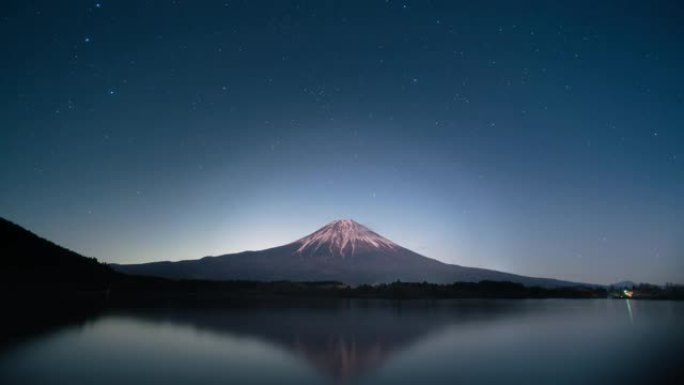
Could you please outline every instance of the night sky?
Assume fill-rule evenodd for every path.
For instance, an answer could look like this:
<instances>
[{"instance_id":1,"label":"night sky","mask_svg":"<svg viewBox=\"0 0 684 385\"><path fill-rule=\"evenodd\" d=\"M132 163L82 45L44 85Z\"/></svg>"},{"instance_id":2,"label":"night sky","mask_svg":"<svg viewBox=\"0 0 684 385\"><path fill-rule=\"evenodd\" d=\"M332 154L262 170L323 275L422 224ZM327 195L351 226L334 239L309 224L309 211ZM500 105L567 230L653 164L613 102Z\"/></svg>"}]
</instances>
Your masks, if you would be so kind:
<instances>
[{"instance_id":1,"label":"night sky","mask_svg":"<svg viewBox=\"0 0 684 385\"><path fill-rule=\"evenodd\" d=\"M103 261L124 263L187 259L280 245L304 236L334 219L353 218L405 247L442 261L530 275L603 283L627 279L657 283L684 281L684 6L680 1L515 2L511 1L23 1L2 1L0 16L0 215L60 244Z\"/></svg>"}]
</instances>

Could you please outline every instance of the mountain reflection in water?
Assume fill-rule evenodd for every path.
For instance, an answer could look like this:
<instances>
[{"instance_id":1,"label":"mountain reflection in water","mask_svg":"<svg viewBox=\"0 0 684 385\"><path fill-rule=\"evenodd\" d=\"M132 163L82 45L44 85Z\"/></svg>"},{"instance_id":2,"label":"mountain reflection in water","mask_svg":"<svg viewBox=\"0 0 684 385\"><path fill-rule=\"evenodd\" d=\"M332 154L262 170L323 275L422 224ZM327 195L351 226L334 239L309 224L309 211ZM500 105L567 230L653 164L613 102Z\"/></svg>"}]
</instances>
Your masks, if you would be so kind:
<instances>
[{"instance_id":1,"label":"mountain reflection in water","mask_svg":"<svg viewBox=\"0 0 684 385\"><path fill-rule=\"evenodd\" d=\"M0 381L3 385L75 384L163 383L168 385L192 383L213 384L318 384L341 383L370 384L497 384L504 383L605 384L677 383L682 373L680 349L684 344L684 335L680 326L684 320L684 303L666 301L578 300L462 300L410 301L351 300L281 305L199 308L116 309L92 318L80 325L62 326L0 350Z\"/></svg>"},{"instance_id":2,"label":"mountain reflection in water","mask_svg":"<svg viewBox=\"0 0 684 385\"><path fill-rule=\"evenodd\" d=\"M301 356L326 375L338 379L348 379L378 368L394 354L430 335L451 326L471 322L493 322L502 317L511 317L534 309L509 301L466 301L457 302L441 301L391 302L381 301L348 301L319 305L301 306L213 309L151 310L113 313L112 316L129 316L156 322L166 322L193 327L198 330L221 334L228 334L254 338L277 345Z\"/></svg>"}]
</instances>

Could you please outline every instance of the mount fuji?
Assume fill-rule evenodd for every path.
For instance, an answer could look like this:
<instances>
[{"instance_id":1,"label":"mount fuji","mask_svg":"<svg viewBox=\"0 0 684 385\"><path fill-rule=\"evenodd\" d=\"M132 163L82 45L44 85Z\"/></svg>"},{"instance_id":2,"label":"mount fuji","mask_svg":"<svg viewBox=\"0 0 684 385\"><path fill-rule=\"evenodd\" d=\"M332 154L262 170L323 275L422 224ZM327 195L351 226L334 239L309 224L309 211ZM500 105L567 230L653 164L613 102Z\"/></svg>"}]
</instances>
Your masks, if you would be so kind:
<instances>
[{"instance_id":1,"label":"mount fuji","mask_svg":"<svg viewBox=\"0 0 684 385\"><path fill-rule=\"evenodd\" d=\"M352 285L386 283L395 281L440 283L467 282L476 282L484 280L516 282L528 286L555 287L576 286L584 284L553 279L529 277L487 269L467 267L445 263L420 255L385 238L353 220L344 219L332 222L309 235L289 244L258 251L249 251L219 256L173 262L168 261L139 264L111 264L115 270L129 274L154 276L176 279L275 281L279 280L302 281L337 281Z\"/></svg>"}]
</instances>

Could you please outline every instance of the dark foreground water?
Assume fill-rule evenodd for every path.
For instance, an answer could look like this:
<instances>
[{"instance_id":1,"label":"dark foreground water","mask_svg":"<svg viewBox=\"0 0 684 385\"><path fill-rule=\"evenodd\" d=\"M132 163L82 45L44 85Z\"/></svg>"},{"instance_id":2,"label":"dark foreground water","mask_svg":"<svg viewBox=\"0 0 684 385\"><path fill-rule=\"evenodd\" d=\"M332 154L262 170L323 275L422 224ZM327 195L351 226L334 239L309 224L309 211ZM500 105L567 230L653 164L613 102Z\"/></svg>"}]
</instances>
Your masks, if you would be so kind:
<instances>
[{"instance_id":1,"label":"dark foreground water","mask_svg":"<svg viewBox=\"0 0 684 385\"><path fill-rule=\"evenodd\" d=\"M604 300L457 300L423 302L353 301L319 304L241 308L126 310L110 311L78 325L74 324L26 338L0 350L0 384L165 384L323 384L334 383L379 384L647 384L680 383L684 361L684 302Z\"/></svg>"}]
</instances>

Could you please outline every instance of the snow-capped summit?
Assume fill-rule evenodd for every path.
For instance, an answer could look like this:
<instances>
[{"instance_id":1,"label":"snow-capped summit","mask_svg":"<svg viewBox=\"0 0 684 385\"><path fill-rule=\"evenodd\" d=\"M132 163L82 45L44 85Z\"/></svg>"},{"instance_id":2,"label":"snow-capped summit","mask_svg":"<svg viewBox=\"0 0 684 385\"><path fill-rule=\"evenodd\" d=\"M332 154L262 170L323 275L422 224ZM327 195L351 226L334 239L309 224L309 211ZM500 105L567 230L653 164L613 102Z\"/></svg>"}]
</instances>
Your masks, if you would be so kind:
<instances>
[{"instance_id":1,"label":"snow-capped summit","mask_svg":"<svg viewBox=\"0 0 684 385\"><path fill-rule=\"evenodd\" d=\"M383 237L364 226L350 219L344 219L331 222L322 228L311 234L294 242L300 245L296 252L300 254L311 255L315 254L319 251L324 251L334 255L338 255L343 257L352 256L357 249L393 249L398 246L391 241Z\"/></svg>"}]
</instances>

